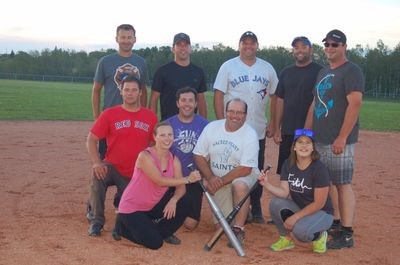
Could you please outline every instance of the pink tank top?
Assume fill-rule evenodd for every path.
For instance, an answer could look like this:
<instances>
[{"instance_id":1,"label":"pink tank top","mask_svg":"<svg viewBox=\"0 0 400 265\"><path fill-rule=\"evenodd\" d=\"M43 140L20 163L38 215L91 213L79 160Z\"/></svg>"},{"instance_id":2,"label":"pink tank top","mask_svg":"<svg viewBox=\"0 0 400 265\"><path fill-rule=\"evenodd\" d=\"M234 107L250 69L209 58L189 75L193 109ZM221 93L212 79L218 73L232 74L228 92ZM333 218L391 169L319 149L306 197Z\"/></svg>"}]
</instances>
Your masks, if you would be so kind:
<instances>
[{"instance_id":1,"label":"pink tank top","mask_svg":"<svg viewBox=\"0 0 400 265\"><path fill-rule=\"evenodd\" d=\"M143 171L135 166L134 172L131 180L123 193L119 206L119 212L127 214L132 213L138 211L148 211L152 209L160 200L164 195L168 188L167 186L160 186L153 182L149 177L145 175ZM173 155L169 153L168 163L167 167L166 172L162 172L160 162L154 152L153 148L150 147L144 150L149 152L157 168L161 173L162 177L173 178L174 176Z\"/></svg>"}]
</instances>

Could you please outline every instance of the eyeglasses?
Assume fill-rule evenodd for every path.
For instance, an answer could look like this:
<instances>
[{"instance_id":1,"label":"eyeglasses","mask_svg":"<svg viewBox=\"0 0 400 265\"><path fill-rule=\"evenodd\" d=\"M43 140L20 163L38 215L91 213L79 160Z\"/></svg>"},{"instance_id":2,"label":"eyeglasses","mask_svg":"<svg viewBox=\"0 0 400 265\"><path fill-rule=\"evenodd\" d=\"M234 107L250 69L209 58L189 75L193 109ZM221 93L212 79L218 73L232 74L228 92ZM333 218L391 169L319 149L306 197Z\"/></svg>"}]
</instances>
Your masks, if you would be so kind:
<instances>
[{"instance_id":1,"label":"eyeglasses","mask_svg":"<svg viewBox=\"0 0 400 265\"><path fill-rule=\"evenodd\" d=\"M225 112L231 115L243 115L247 113L243 111L242 111L228 110Z\"/></svg>"},{"instance_id":2,"label":"eyeglasses","mask_svg":"<svg viewBox=\"0 0 400 265\"><path fill-rule=\"evenodd\" d=\"M339 45L339 43L329 43L325 42L324 45L326 48L330 47L330 46L334 48L337 48Z\"/></svg>"}]
</instances>

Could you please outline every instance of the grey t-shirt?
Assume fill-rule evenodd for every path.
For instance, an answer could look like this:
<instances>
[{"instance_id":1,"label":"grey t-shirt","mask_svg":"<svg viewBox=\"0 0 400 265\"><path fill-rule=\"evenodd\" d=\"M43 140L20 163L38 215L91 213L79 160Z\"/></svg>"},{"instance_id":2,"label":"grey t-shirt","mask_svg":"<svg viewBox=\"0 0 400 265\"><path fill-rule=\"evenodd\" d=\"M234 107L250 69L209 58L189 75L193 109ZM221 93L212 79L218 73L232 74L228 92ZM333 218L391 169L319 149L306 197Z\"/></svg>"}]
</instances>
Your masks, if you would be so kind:
<instances>
[{"instance_id":1,"label":"grey t-shirt","mask_svg":"<svg viewBox=\"0 0 400 265\"><path fill-rule=\"evenodd\" d=\"M97 82L103 84L104 88L104 102L103 109L109 108L109 107L117 105L122 104L122 98L118 87L118 83L116 80L116 76L124 72L130 71L136 68L138 71L140 77L140 81L145 84L148 83L148 79L147 68L145 60L141 57L133 53L130 57L123 57L116 53L114 54L108 55L101 58L98 63L94 79Z\"/></svg>"},{"instance_id":2,"label":"grey t-shirt","mask_svg":"<svg viewBox=\"0 0 400 265\"><path fill-rule=\"evenodd\" d=\"M347 62L335 69L324 68L319 72L314 90L315 103L313 121L313 129L315 133L316 141L323 144L332 144L339 134L344 118L348 103L346 96L354 91L359 91L364 94L364 78L360 68L355 64L351 62ZM358 139L359 123L358 119L355 125L347 139L347 144L351 144L357 142Z\"/></svg>"}]
</instances>

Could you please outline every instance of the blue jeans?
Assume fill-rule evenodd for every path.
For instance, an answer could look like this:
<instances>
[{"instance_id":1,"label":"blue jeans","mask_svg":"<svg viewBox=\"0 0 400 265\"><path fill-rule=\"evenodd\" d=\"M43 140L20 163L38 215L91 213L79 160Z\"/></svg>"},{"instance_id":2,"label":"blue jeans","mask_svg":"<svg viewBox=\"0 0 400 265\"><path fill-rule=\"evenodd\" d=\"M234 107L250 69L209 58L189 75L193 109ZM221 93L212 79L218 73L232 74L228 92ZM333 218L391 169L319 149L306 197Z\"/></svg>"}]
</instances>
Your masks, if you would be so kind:
<instances>
[{"instance_id":1,"label":"blue jeans","mask_svg":"<svg viewBox=\"0 0 400 265\"><path fill-rule=\"evenodd\" d=\"M324 211L320 210L310 215L308 215L298 220L295 224L292 231L293 236L298 240L304 242L308 242L312 241L315 237L315 233L325 231L329 229L333 221L333 216ZM285 236L289 234L289 230L288 232L283 225L290 212L293 214L300 210L296 203L289 199L284 199L275 197L270 200L269 208L272 219L277 227L280 235Z\"/></svg>"}]
</instances>

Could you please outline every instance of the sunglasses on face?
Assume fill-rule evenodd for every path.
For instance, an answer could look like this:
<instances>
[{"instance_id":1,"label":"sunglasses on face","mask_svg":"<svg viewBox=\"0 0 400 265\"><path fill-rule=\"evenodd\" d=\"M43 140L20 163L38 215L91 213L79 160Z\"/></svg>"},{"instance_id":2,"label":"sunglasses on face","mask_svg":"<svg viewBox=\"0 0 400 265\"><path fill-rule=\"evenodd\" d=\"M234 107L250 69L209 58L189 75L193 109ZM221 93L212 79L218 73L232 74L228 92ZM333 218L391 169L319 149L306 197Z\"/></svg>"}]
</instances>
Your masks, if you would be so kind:
<instances>
[{"instance_id":1,"label":"sunglasses on face","mask_svg":"<svg viewBox=\"0 0 400 265\"><path fill-rule=\"evenodd\" d=\"M334 48L337 48L339 45L339 43L329 43L325 42L324 45L326 48L330 47L330 46Z\"/></svg>"}]
</instances>

